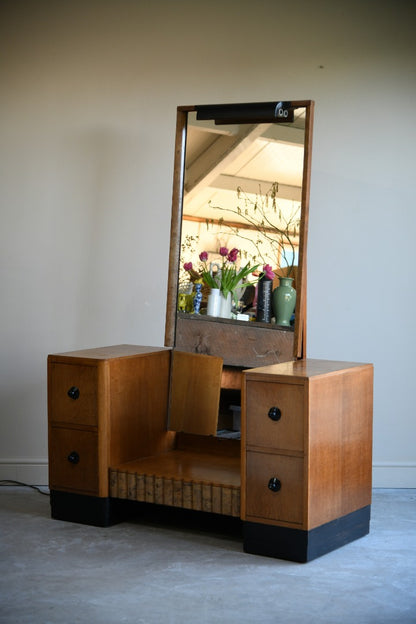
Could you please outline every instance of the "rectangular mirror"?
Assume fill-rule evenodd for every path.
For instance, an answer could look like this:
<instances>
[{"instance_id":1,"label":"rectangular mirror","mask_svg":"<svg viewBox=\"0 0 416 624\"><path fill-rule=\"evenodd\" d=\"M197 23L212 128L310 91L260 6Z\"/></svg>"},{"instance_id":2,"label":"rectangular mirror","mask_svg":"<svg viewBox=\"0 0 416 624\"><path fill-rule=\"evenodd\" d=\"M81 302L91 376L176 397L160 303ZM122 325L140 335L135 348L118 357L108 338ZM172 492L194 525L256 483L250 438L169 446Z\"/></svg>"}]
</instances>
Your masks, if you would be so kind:
<instances>
[{"instance_id":1,"label":"rectangular mirror","mask_svg":"<svg viewBox=\"0 0 416 624\"><path fill-rule=\"evenodd\" d=\"M311 101L277 102L179 107L177 111L177 121L171 231L171 239L165 344L186 351L223 357L225 367L252 367L304 357L306 348L306 253L313 105ZM234 292L234 307L231 319L213 316L207 308L210 286L206 279L201 279L202 301L196 315L193 308L194 294L203 268L215 277L217 270L224 267L223 249L238 249L237 270L257 266L257 276L249 271L245 281L254 285ZM275 273L273 288L279 285L278 276L292 276L297 296L294 320L286 326L249 320L256 315L256 282L265 264L269 265ZM184 269L192 263L192 271Z\"/></svg>"}]
</instances>

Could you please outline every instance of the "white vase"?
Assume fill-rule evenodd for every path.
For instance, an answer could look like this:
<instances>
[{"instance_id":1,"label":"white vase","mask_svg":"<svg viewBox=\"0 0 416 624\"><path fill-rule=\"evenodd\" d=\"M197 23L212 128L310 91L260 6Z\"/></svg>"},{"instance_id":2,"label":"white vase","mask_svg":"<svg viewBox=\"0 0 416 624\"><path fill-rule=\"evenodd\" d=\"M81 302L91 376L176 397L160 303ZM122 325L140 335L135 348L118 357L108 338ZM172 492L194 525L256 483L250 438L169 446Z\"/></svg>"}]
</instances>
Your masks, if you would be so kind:
<instances>
[{"instance_id":1,"label":"white vase","mask_svg":"<svg viewBox=\"0 0 416 624\"><path fill-rule=\"evenodd\" d=\"M219 317L224 318L231 318L232 300L232 295L230 291L226 297L221 293L220 296L220 308Z\"/></svg>"},{"instance_id":2,"label":"white vase","mask_svg":"<svg viewBox=\"0 0 416 624\"><path fill-rule=\"evenodd\" d=\"M211 289L208 297L207 308L207 315L215 317L219 317L221 306L221 294L219 289Z\"/></svg>"}]
</instances>

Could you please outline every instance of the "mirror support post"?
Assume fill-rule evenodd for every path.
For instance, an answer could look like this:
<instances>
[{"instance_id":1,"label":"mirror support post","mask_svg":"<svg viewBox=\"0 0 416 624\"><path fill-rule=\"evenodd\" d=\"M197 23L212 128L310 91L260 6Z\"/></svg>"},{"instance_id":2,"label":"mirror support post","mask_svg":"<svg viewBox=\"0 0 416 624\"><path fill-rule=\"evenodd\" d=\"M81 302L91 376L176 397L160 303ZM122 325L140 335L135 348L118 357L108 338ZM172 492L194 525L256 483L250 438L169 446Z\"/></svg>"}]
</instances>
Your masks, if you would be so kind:
<instances>
[{"instance_id":1,"label":"mirror support post","mask_svg":"<svg viewBox=\"0 0 416 624\"><path fill-rule=\"evenodd\" d=\"M301 223L299 243L299 261L297 287L299 291L297 299L296 310L296 318L294 342L294 359L299 359L306 358L306 340L307 334L306 330L307 306L307 251L309 208L311 166L312 137L313 131L314 105L314 101L307 101L306 106L305 133L304 144L303 178L301 206Z\"/></svg>"},{"instance_id":2,"label":"mirror support post","mask_svg":"<svg viewBox=\"0 0 416 624\"><path fill-rule=\"evenodd\" d=\"M169 347L173 347L175 343L176 317L180 254L182 212L185 166L186 141L187 127L187 118L189 110L194 110L194 107L178 107L177 112L177 119L175 143L174 168L174 178L172 196L172 209L169 262L168 271L168 283L166 312L165 335L165 346Z\"/></svg>"}]
</instances>

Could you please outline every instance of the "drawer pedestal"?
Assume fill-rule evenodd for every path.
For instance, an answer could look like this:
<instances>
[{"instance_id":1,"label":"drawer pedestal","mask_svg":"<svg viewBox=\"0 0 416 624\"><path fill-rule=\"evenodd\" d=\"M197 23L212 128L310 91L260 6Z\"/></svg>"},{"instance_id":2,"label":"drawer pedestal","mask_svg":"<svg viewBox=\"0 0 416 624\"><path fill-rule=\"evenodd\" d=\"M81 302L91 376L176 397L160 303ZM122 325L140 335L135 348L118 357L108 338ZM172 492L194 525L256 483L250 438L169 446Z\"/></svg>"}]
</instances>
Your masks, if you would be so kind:
<instances>
[{"instance_id":1,"label":"drawer pedestal","mask_svg":"<svg viewBox=\"0 0 416 624\"><path fill-rule=\"evenodd\" d=\"M166 424L171 353L169 349L126 345L113 346L48 356L48 426L49 448L49 485L51 493L52 518L106 527L124 517L124 503L111 498L109 490L109 466L157 452L163 453L172 447L172 434L167 431Z\"/></svg>"},{"instance_id":2,"label":"drawer pedestal","mask_svg":"<svg viewBox=\"0 0 416 624\"><path fill-rule=\"evenodd\" d=\"M300 360L279 365L258 368L245 372L243 390L242 445L245 451L242 457L242 518L244 522L244 548L246 552L303 562L310 560L369 533L371 494L372 458L372 407L373 369L371 365L317 360Z\"/></svg>"}]
</instances>

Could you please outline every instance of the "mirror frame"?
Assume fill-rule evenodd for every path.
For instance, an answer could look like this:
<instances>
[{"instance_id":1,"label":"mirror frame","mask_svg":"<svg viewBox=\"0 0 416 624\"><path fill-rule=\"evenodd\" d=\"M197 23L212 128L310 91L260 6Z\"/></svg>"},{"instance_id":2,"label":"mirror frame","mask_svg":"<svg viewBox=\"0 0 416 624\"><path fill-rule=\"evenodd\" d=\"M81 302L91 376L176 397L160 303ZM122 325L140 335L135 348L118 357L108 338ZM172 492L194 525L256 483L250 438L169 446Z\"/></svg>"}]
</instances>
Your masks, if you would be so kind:
<instances>
[{"instance_id":1,"label":"mirror frame","mask_svg":"<svg viewBox=\"0 0 416 624\"><path fill-rule=\"evenodd\" d=\"M165 334L165 347L175 347L178 290L184 187L188 112L197 111L200 107L196 105L177 107L173 181L169 266L167 296ZM290 108L306 108L305 125L303 171L301 199L301 217L299 237L299 261L297 279L297 297L295 314L294 345L293 359L301 359L306 357L307 273L307 245L309 214L310 185L314 104L313 100L290 101ZM254 105L226 104L227 108L235 106L238 111L242 108ZM258 107L271 104L259 102ZM242 124L244 119L239 118Z\"/></svg>"}]
</instances>

